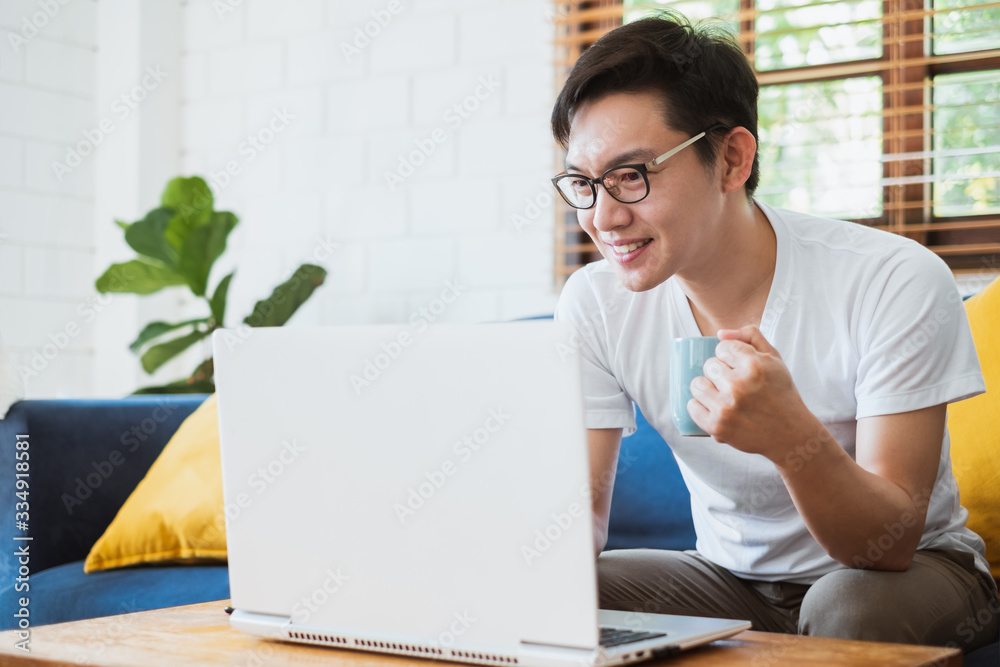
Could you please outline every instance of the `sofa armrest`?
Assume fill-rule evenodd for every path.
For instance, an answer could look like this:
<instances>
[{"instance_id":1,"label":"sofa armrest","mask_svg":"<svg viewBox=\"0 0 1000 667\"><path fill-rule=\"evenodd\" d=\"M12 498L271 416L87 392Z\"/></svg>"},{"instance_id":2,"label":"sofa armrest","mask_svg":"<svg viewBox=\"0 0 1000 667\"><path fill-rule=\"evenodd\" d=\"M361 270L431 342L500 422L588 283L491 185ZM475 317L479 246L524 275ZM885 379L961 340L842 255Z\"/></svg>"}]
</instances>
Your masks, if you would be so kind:
<instances>
[{"instance_id":1,"label":"sofa armrest","mask_svg":"<svg viewBox=\"0 0 1000 667\"><path fill-rule=\"evenodd\" d=\"M14 404L0 424L0 541L7 546L0 550L0 577L10 582L19 565L14 550L26 543L30 551L30 570L33 574L54 566L83 559L148 470L181 422L206 398L203 394L172 396L138 396L112 400L28 400ZM22 499L16 496L16 456L18 436L28 435L28 531L19 529L15 512ZM31 542L13 542L14 536L31 536Z\"/></svg>"},{"instance_id":2,"label":"sofa armrest","mask_svg":"<svg viewBox=\"0 0 1000 667\"><path fill-rule=\"evenodd\" d=\"M637 432L622 440L612 498L607 549L651 548L677 550L694 549L696 542L689 492L670 447L636 407Z\"/></svg>"}]
</instances>

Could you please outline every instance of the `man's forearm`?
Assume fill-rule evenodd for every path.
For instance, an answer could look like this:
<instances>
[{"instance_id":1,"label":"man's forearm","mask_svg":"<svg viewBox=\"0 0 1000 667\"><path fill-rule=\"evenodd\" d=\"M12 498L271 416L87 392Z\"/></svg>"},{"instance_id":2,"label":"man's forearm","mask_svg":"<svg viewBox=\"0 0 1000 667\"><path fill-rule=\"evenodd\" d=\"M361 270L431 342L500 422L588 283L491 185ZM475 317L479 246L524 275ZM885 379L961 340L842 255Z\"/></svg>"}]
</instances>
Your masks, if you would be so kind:
<instances>
[{"instance_id":1,"label":"man's forearm","mask_svg":"<svg viewBox=\"0 0 1000 667\"><path fill-rule=\"evenodd\" d=\"M593 520L593 529L595 556L599 556L606 546L608 535L608 524L607 520L602 518L595 514Z\"/></svg>"},{"instance_id":2,"label":"man's forearm","mask_svg":"<svg viewBox=\"0 0 1000 667\"><path fill-rule=\"evenodd\" d=\"M862 567L883 570L903 570L908 567L922 535L930 489L922 490L914 497L891 481L864 469L844 451L829 432L816 420L806 432L814 434L775 463L796 506L811 533L832 558L849 567L856 568Z\"/></svg>"}]
</instances>

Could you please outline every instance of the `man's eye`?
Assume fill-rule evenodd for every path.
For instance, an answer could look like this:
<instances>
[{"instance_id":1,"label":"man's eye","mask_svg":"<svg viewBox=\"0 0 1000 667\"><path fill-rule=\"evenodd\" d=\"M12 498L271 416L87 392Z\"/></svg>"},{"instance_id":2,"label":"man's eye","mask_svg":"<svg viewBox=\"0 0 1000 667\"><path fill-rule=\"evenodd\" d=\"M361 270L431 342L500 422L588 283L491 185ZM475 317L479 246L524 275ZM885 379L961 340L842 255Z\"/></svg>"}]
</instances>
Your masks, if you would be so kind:
<instances>
[{"instance_id":1,"label":"man's eye","mask_svg":"<svg viewBox=\"0 0 1000 667\"><path fill-rule=\"evenodd\" d=\"M625 184L632 184L643 181L641 175L638 171L625 171L620 174L621 181Z\"/></svg>"},{"instance_id":2,"label":"man's eye","mask_svg":"<svg viewBox=\"0 0 1000 667\"><path fill-rule=\"evenodd\" d=\"M571 179L570 182L570 187L573 189L581 192L590 190L590 186L589 182L583 179Z\"/></svg>"}]
</instances>

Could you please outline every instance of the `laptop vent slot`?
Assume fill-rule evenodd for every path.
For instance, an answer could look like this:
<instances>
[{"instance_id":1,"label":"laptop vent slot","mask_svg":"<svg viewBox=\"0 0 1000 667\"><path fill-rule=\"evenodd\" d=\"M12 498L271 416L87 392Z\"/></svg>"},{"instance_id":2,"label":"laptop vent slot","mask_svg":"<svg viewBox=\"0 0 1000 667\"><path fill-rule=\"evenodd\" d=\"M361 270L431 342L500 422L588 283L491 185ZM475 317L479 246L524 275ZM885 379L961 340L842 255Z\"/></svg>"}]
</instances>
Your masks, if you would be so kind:
<instances>
[{"instance_id":1,"label":"laptop vent slot","mask_svg":"<svg viewBox=\"0 0 1000 667\"><path fill-rule=\"evenodd\" d=\"M401 643L359 639L352 640L356 646L378 649L388 651L394 651L412 654L433 655L443 656L444 652L438 648Z\"/></svg>"},{"instance_id":2,"label":"laptop vent slot","mask_svg":"<svg viewBox=\"0 0 1000 667\"><path fill-rule=\"evenodd\" d=\"M402 643L360 639L356 638L352 639L334 635L289 631L289 638L315 643L338 646L354 646L413 655L431 655L445 657L447 652L439 648ZM449 649L450 657L487 664L500 665L515 665L519 664L518 658L514 657L479 652Z\"/></svg>"},{"instance_id":3,"label":"laptop vent slot","mask_svg":"<svg viewBox=\"0 0 1000 667\"><path fill-rule=\"evenodd\" d=\"M451 649L450 652L453 657L490 664L519 664L518 659L514 657L477 652Z\"/></svg>"},{"instance_id":4,"label":"laptop vent slot","mask_svg":"<svg viewBox=\"0 0 1000 667\"><path fill-rule=\"evenodd\" d=\"M296 631L292 631L288 633L291 638L318 643L345 646L349 645L349 640L343 637L331 635L311 633L307 633Z\"/></svg>"}]
</instances>

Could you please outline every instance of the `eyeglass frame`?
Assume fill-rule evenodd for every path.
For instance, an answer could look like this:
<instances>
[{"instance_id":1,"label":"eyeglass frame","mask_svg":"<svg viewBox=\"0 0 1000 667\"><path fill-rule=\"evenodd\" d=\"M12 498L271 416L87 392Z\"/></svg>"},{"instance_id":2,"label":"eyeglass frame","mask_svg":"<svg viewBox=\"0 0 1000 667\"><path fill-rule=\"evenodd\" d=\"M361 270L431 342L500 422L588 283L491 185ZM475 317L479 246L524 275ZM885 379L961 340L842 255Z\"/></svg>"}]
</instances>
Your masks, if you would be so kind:
<instances>
[{"instance_id":1,"label":"eyeglass frame","mask_svg":"<svg viewBox=\"0 0 1000 667\"><path fill-rule=\"evenodd\" d=\"M597 204L597 185L600 184L612 198L621 203L627 204L638 203L648 197L651 189L648 179L648 170L658 166L674 155L711 133L719 129L730 130L734 128L718 122L647 163L640 163L617 165L607 169L600 177L588 178L582 174L568 173L558 174L550 180L557 191L565 202L574 209L581 210L589 210ZM628 168L634 169L643 177L646 193L640 198L633 201L624 201L615 196L604 182L605 177L613 171ZM583 207L577 206L570 201L556 182L570 176L575 176L585 181L590 185L593 196L593 201L589 206Z\"/></svg>"}]
</instances>

